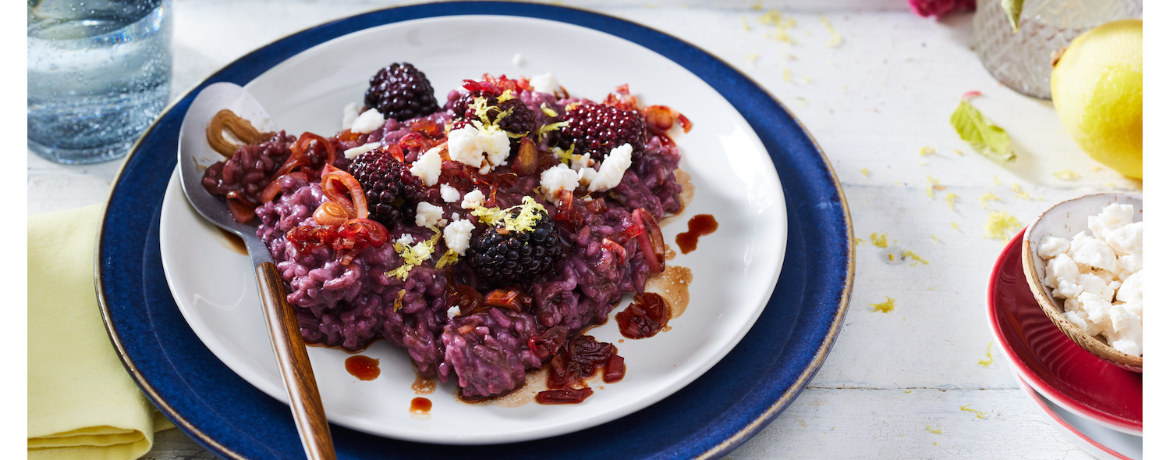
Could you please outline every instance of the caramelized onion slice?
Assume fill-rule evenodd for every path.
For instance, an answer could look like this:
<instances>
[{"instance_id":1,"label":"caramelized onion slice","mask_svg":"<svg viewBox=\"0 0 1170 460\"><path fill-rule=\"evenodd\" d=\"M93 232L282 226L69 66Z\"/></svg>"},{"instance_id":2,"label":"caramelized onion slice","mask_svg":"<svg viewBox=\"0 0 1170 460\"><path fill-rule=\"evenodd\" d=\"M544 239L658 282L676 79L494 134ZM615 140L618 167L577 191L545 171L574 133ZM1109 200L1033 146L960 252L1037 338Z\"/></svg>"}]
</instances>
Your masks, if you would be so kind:
<instances>
[{"instance_id":1,"label":"caramelized onion slice","mask_svg":"<svg viewBox=\"0 0 1170 460\"><path fill-rule=\"evenodd\" d=\"M321 188L328 199L335 202L344 207L350 209L357 218L364 219L368 217L367 202L359 182L346 171L334 168L333 170L323 173L321 181ZM338 190L336 185L338 181L346 190L343 192Z\"/></svg>"},{"instance_id":2,"label":"caramelized onion slice","mask_svg":"<svg viewBox=\"0 0 1170 460\"><path fill-rule=\"evenodd\" d=\"M654 218L649 212L642 208L638 208L633 211L632 216L636 223L640 223L644 230L637 235L638 242L651 273L662 273L665 269L665 245L662 238L661 231Z\"/></svg>"},{"instance_id":3,"label":"caramelized onion slice","mask_svg":"<svg viewBox=\"0 0 1170 460\"><path fill-rule=\"evenodd\" d=\"M224 129L229 131L238 139L244 143L250 145L258 144L272 137L273 133L260 132L247 120L241 118L227 108L216 113L210 121L206 133L206 137L211 147L219 153L230 158L240 147L224 138Z\"/></svg>"},{"instance_id":4,"label":"caramelized onion slice","mask_svg":"<svg viewBox=\"0 0 1170 460\"><path fill-rule=\"evenodd\" d=\"M346 208L332 201L325 201L313 212L313 218L321 225L325 225L333 227L340 226L350 219L354 217Z\"/></svg>"}]
</instances>

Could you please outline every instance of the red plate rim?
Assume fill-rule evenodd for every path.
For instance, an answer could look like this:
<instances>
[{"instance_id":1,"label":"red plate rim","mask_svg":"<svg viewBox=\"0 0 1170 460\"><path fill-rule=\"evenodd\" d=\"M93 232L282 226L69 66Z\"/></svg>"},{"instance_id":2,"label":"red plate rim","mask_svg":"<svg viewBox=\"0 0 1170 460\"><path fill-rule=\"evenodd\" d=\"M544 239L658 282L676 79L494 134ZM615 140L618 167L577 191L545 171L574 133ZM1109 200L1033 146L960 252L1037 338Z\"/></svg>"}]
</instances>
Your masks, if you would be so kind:
<instances>
[{"instance_id":1,"label":"red plate rim","mask_svg":"<svg viewBox=\"0 0 1170 460\"><path fill-rule=\"evenodd\" d=\"M1126 456L1107 446L1093 439L1071 424L1052 409L1032 387L1020 377L1019 373L1013 373L1025 394L1037 404L1041 410L1062 427L1088 444L1104 453L1121 460L1135 460L1130 457Z\"/></svg>"},{"instance_id":2,"label":"red plate rim","mask_svg":"<svg viewBox=\"0 0 1170 460\"><path fill-rule=\"evenodd\" d=\"M1142 424L1086 405L1063 394L1035 373L1033 369L1023 363L1018 353L1007 345L1006 338L996 313L997 307L994 299L997 291L997 275L1002 272L1009 254L1012 250L1021 246L1025 229L1019 232L1005 247L1000 253L989 274L986 303L989 322L995 341L1004 355L1015 374L1037 392L1070 412L1112 429L1136 436L1142 436Z\"/></svg>"}]
</instances>

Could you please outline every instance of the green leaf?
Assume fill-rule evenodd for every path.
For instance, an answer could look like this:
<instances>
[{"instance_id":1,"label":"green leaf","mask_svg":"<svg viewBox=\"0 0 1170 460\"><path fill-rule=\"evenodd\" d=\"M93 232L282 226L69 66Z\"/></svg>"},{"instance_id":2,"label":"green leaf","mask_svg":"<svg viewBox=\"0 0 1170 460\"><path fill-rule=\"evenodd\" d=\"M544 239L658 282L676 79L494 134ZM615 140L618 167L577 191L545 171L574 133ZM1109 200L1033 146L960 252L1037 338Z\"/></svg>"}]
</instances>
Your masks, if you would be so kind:
<instances>
[{"instance_id":1,"label":"green leaf","mask_svg":"<svg viewBox=\"0 0 1170 460\"><path fill-rule=\"evenodd\" d=\"M962 101L951 116L950 122L961 138L969 143L979 153L1001 164L1006 163L1015 159L1015 155L1011 147L1011 141L1009 136L1003 129L987 120L979 111L966 101Z\"/></svg>"},{"instance_id":2,"label":"green leaf","mask_svg":"<svg viewBox=\"0 0 1170 460\"><path fill-rule=\"evenodd\" d=\"M1025 0L1001 0L1001 5L1006 13L1009 20L1012 26L1013 33L1018 32L1019 23L1022 12L1023 5Z\"/></svg>"}]
</instances>

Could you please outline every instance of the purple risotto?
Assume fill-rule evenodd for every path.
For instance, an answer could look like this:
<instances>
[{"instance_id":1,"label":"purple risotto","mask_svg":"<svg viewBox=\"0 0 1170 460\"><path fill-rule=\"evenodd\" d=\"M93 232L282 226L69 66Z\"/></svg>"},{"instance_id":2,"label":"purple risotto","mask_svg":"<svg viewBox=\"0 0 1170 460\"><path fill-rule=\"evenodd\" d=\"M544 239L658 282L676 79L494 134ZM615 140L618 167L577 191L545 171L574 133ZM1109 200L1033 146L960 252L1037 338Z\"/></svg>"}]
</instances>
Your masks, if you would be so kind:
<instances>
[{"instance_id":1,"label":"purple risotto","mask_svg":"<svg viewBox=\"0 0 1170 460\"><path fill-rule=\"evenodd\" d=\"M665 269L665 248L657 222L682 209L675 174L681 154L667 131L690 131L690 121L666 106L643 107L624 85L598 102L570 95L549 75L517 79L485 75L438 100L426 76L412 65L395 63L374 74L362 102L345 107L343 130L330 138L313 134L259 133L227 111L211 124L229 129L246 144L219 150L230 158L207 169L202 183L210 193L222 197L238 221L259 221L258 233L269 249L285 281L305 341L357 352L379 338L405 349L423 376L456 381L464 398L477 399L506 394L524 385L526 372L550 365L549 389L536 397L542 403L577 403L592 394L585 380L601 369L607 382L620 380L626 368L615 346L581 334L582 329L604 322L625 293L642 294L648 277Z\"/></svg>"}]
</instances>

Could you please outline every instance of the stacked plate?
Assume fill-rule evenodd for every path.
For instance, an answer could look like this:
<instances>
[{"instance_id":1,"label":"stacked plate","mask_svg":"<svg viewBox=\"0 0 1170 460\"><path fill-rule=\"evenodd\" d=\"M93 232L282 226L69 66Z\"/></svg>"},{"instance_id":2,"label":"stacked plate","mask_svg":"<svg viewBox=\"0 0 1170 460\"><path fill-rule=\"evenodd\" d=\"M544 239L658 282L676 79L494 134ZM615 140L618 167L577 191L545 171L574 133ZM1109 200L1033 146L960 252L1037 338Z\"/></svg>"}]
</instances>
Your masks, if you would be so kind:
<instances>
[{"instance_id":1,"label":"stacked plate","mask_svg":"<svg viewBox=\"0 0 1170 460\"><path fill-rule=\"evenodd\" d=\"M1124 370L1090 354L1064 335L1044 313L1035 300L1026 280L1021 263L1023 231L1005 247L994 266L989 279L987 305L990 324L994 339L1011 367L1023 390L1054 423L1081 447L1100 458L1142 459L1142 374Z\"/></svg>"}]
</instances>

